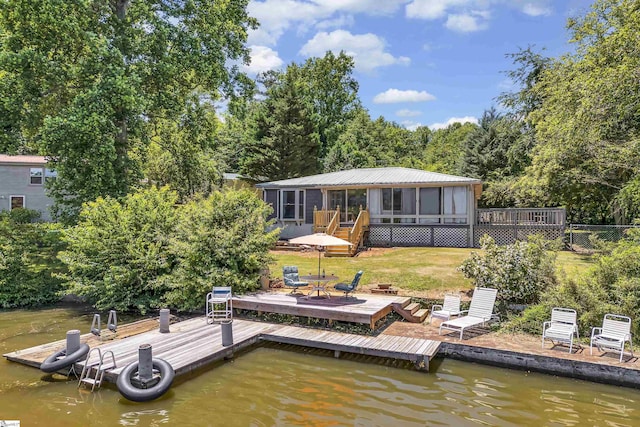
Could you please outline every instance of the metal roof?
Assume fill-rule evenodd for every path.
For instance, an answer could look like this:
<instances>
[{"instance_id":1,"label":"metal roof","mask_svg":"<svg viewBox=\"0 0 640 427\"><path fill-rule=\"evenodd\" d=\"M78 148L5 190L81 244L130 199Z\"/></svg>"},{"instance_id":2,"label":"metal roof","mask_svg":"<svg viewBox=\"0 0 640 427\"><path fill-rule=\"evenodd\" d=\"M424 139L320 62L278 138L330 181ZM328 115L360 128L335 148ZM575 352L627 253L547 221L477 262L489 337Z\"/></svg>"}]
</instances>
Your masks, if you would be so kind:
<instances>
[{"instance_id":1,"label":"metal roof","mask_svg":"<svg viewBox=\"0 0 640 427\"><path fill-rule=\"evenodd\" d=\"M388 167L384 168L374 168L354 169L283 180L269 182L258 184L259 188L308 187L349 186L362 185L366 186L377 185L435 184L453 184L457 183L468 184L478 184L482 182L478 179L451 175L415 169L399 167Z\"/></svg>"},{"instance_id":2,"label":"metal roof","mask_svg":"<svg viewBox=\"0 0 640 427\"><path fill-rule=\"evenodd\" d=\"M32 164L45 165L47 162L44 156L26 155L14 155L0 154L0 164Z\"/></svg>"}]
</instances>

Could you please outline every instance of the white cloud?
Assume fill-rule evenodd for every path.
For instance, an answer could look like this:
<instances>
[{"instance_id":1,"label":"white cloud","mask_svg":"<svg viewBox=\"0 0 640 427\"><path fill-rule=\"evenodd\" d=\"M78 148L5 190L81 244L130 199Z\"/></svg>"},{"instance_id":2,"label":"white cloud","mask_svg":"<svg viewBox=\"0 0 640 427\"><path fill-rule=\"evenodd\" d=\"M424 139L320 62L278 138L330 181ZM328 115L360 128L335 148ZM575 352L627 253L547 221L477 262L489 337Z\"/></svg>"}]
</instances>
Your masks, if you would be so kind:
<instances>
[{"instance_id":1,"label":"white cloud","mask_svg":"<svg viewBox=\"0 0 640 427\"><path fill-rule=\"evenodd\" d=\"M525 3L522 7L522 12L530 16L536 17L539 16L549 16L552 12L551 8L545 4L535 3Z\"/></svg>"},{"instance_id":2,"label":"white cloud","mask_svg":"<svg viewBox=\"0 0 640 427\"><path fill-rule=\"evenodd\" d=\"M471 0L413 0L405 7L406 17L432 20L444 17L449 9L467 5L467 4L471 3Z\"/></svg>"},{"instance_id":3,"label":"white cloud","mask_svg":"<svg viewBox=\"0 0 640 427\"><path fill-rule=\"evenodd\" d=\"M395 114L400 117L416 117L422 115L422 112L417 110L402 109L402 110L397 111Z\"/></svg>"},{"instance_id":4,"label":"white cloud","mask_svg":"<svg viewBox=\"0 0 640 427\"><path fill-rule=\"evenodd\" d=\"M422 123L409 120L405 120L400 123L402 126L411 131L415 131L418 127L422 126Z\"/></svg>"},{"instance_id":5,"label":"white cloud","mask_svg":"<svg viewBox=\"0 0 640 427\"><path fill-rule=\"evenodd\" d=\"M433 95L425 91L407 90L400 90L391 88L384 92L380 93L374 97L373 101L377 104L397 103L408 102L421 102L432 101L436 99Z\"/></svg>"},{"instance_id":6,"label":"white cloud","mask_svg":"<svg viewBox=\"0 0 640 427\"><path fill-rule=\"evenodd\" d=\"M243 70L249 74L253 74L253 75L270 70L278 68L283 65L283 61L279 56L277 52L270 48L265 46L254 46L249 47L251 54L251 61L249 65L242 65Z\"/></svg>"},{"instance_id":7,"label":"white cloud","mask_svg":"<svg viewBox=\"0 0 640 427\"><path fill-rule=\"evenodd\" d=\"M266 0L260 1L254 0L249 3L247 10L250 16L257 18L260 24L260 28L250 31L248 43L258 45L275 45L284 32L293 27L304 28L312 28L323 21L329 22L334 21L333 28L337 27L336 23L344 16L356 13L363 13L369 15L388 15L393 13L408 0L310 0L306 1L298 0ZM332 28L325 23L318 28ZM336 14L340 15L333 19Z\"/></svg>"},{"instance_id":8,"label":"white cloud","mask_svg":"<svg viewBox=\"0 0 640 427\"><path fill-rule=\"evenodd\" d=\"M397 64L405 65L410 63L410 58L401 56L396 58L391 53L385 51L385 44L384 40L376 35L371 33L355 35L345 30L336 30L330 33L326 32L319 32L301 48L300 54L308 57L313 56L323 56L328 50L338 54L342 49L349 55L354 57L355 67L358 71L370 72L379 67Z\"/></svg>"},{"instance_id":9,"label":"white cloud","mask_svg":"<svg viewBox=\"0 0 640 427\"><path fill-rule=\"evenodd\" d=\"M409 18L429 20L444 20L445 27L453 31L466 32L478 31L488 27L491 11L496 8L505 7L514 8L530 16L540 16L552 14L551 0L410 0L405 9L405 15Z\"/></svg>"},{"instance_id":10,"label":"white cloud","mask_svg":"<svg viewBox=\"0 0 640 427\"><path fill-rule=\"evenodd\" d=\"M329 19L318 22L315 26L315 28L322 30L333 28L338 28L349 27L353 26L355 21L353 15L340 15L333 19Z\"/></svg>"},{"instance_id":11,"label":"white cloud","mask_svg":"<svg viewBox=\"0 0 640 427\"><path fill-rule=\"evenodd\" d=\"M466 116L464 117L451 117L445 122L434 123L429 126L432 130L444 129L454 123L473 123L477 124L479 120L475 117L471 116Z\"/></svg>"},{"instance_id":12,"label":"white cloud","mask_svg":"<svg viewBox=\"0 0 640 427\"><path fill-rule=\"evenodd\" d=\"M479 31L488 28L488 24L483 16L488 16L486 10L481 13L465 14L450 14L446 20L445 27L453 31L458 32L465 33Z\"/></svg>"}]
</instances>

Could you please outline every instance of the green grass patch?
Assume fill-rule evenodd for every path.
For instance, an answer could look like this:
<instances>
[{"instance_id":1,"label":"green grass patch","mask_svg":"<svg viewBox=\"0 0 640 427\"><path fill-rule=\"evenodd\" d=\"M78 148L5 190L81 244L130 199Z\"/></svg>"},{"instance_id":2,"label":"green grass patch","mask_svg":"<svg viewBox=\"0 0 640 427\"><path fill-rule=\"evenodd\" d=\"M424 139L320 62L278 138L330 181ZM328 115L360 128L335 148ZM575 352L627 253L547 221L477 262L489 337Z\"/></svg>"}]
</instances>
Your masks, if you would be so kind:
<instances>
[{"instance_id":1,"label":"green grass patch","mask_svg":"<svg viewBox=\"0 0 640 427\"><path fill-rule=\"evenodd\" d=\"M410 248L376 249L362 253L358 257L348 258L321 258L321 266L327 274L333 274L339 277L341 281L349 282L359 269L365 272L361 280L361 284L391 283L395 287L410 291L443 293L448 290L466 290L472 287L471 283L456 269L474 249L460 248L431 248ZM282 266L287 265L297 265L301 275L317 274L318 268L317 252L274 252L275 262L270 266L272 278L282 277ZM558 271L564 271L568 277L577 277L583 274L592 264L590 257L569 252L559 252L557 261Z\"/></svg>"}]
</instances>

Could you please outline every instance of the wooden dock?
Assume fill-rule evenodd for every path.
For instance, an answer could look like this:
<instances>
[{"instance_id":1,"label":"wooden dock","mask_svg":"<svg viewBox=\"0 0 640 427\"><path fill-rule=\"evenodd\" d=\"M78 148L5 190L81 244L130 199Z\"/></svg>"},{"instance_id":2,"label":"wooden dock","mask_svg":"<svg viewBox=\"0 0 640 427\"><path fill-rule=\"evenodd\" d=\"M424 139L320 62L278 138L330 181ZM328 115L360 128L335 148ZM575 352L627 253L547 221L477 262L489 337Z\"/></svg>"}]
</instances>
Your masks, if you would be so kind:
<instances>
[{"instance_id":1,"label":"wooden dock","mask_svg":"<svg viewBox=\"0 0 640 427\"><path fill-rule=\"evenodd\" d=\"M285 314L289 315L325 319L332 321L342 321L369 325L371 329L375 328L376 322L390 313L393 309L393 305L405 306L410 303L410 298L384 295L360 295L356 294L355 298L345 298L341 296L335 296L331 298L306 298L306 296L277 293L258 293L250 295L237 296L233 298L233 305L234 309L250 310L260 312Z\"/></svg>"},{"instance_id":2,"label":"wooden dock","mask_svg":"<svg viewBox=\"0 0 640 427\"><path fill-rule=\"evenodd\" d=\"M389 335L365 336L343 333L317 330L292 326L285 326L262 334L263 340L335 351L336 358L343 352L410 361L420 370L429 371L429 362L437 353L441 342L416 338Z\"/></svg>"},{"instance_id":3,"label":"wooden dock","mask_svg":"<svg viewBox=\"0 0 640 427\"><path fill-rule=\"evenodd\" d=\"M115 382L119 374L126 365L137 360L139 346L143 344L152 344L154 357L161 358L170 363L178 376L183 375L222 359L231 358L235 352L256 344L261 340L336 351L337 357L340 352L345 352L413 361L419 369L428 370L429 362L438 351L439 342L421 339L384 335L374 337L341 333L322 330L235 319L233 323L233 346L222 347L221 325L217 324L206 324L204 317L199 317L170 325L170 333L160 333L157 329L121 338L101 342L89 334L82 336L82 342L90 341L92 348L99 348L103 351L112 350L116 358L117 368L106 372L105 381ZM8 360L39 368L41 362L50 354L63 348L65 344L64 340L54 342L10 353L4 355ZM86 361L75 363L76 372L81 372ZM97 352L94 352L89 364L97 360Z\"/></svg>"}]
</instances>

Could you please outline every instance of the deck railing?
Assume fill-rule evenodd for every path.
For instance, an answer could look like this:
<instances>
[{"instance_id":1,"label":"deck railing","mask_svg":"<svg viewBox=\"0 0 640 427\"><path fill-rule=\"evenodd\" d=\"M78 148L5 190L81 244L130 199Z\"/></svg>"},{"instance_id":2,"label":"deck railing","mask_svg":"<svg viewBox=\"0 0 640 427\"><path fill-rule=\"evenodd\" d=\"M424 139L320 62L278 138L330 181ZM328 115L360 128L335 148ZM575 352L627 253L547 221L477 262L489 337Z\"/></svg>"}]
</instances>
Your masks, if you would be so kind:
<instances>
[{"instance_id":1,"label":"deck railing","mask_svg":"<svg viewBox=\"0 0 640 427\"><path fill-rule=\"evenodd\" d=\"M364 210L360 206L360 210L356 220L348 235L348 241L353 245L349 248L350 256L357 252L360 241L365 230L369 225L370 221L369 212L368 210Z\"/></svg>"},{"instance_id":2,"label":"deck railing","mask_svg":"<svg viewBox=\"0 0 640 427\"><path fill-rule=\"evenodd\" d=\"M498 208L492 209L477 209L476 221L476 225L485 226L549 226L564 227L566 220L566 211L562 208L506 208L504 209Z\"/></svg>"},{"instance_id":3,"label":"deck railing","mask_svg":"<svg viewBox=\"0 0 640 427\"><path fill-rule=\"evenodd\" d=\"M315 206L313 216L314 220L313 224L314 228L314 232L326 232L327 227L331 221L335 217L336 210L318 210Z\"/></svg>"},{"instance_id":4,"label":"deck railing","mask_svg":"<svg viewBox=\"0 0 640 427\"><path fill-rule=\"evenodd\" d=\"M340 217L340 208L338 205L333 216L329 222L326 228L326 234L330 235L334 235L333 234L338 227L340 223L339 219Z\"/></svg>"}]
</instances>

